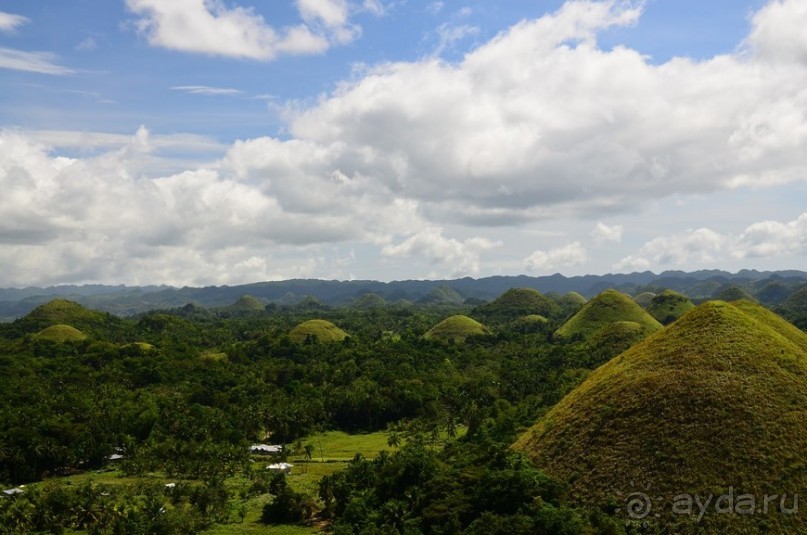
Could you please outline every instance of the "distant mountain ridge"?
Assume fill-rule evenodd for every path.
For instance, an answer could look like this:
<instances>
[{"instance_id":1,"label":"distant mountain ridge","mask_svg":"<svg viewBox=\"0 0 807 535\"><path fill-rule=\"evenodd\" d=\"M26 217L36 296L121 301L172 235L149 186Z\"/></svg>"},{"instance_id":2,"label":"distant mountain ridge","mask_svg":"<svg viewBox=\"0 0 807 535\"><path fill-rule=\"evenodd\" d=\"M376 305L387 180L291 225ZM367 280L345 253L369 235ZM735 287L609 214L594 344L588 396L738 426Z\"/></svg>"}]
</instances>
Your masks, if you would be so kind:
<instances>
[{"instance_id":1,"label":"distant mountain ridge","mask_svg":"<svg viewBox=\"0 0 807 535\"><path fill-rule=\"evenodd\" d=\"M769 283L776 282L795 292L807 279L807 272L797 270L777 271L742 270L736 273L718 270L701 270L692 272L666 271L658 274L648 271L625 274L588 275L567 277L560 274L536 277L524 275L487 277L475 279L469 277L451 280L407 280L384 282L369 280L338 281L334 280L303 279L263 282L232 286L187 287L179 288L162 285L139 286L109 285L72 285L0 289L0 320L9 321L26 314L38 306L56 298L70 299L88 307L122 316L131 315L155 309L174 308L190 303L206 307L222 307L230 305L246 294L268 303L286 304L299 301L310 296L329 306L346 305L367 293L374 293L390 303L402 300L428 302L428 296L441 287L450 288L465 299L491 300L512 288L532 288L543 293L555 292L561 294L574 291L590 298L611 287L633 295L641 291L670 289L680 292L694 301L701 301L709 298L729 285L740 286L753 295L758 295Z\"/></svg>"}]
</instances>

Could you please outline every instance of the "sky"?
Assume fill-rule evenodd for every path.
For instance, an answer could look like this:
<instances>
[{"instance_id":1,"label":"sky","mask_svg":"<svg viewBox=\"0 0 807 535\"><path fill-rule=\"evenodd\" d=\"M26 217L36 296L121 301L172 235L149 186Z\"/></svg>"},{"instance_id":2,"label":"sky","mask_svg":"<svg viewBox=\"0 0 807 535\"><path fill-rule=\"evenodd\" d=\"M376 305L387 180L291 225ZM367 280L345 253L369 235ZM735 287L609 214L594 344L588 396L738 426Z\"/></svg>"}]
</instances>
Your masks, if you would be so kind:
<instances>
[{"instance_id":1,"label":"sky","mask_svg":"<svg viewBox=\"0 0 807 535\"><path fill-rule=\"evenodd\" d=\"M807 269L807 2L803 0L616 0L594 1L528 0L477 1L381 0L0 0L0 287L95 283L114 284L227 285L294 278L401 280L516 275L570 275L706 269Z\"/></svg>"}]
</instances>

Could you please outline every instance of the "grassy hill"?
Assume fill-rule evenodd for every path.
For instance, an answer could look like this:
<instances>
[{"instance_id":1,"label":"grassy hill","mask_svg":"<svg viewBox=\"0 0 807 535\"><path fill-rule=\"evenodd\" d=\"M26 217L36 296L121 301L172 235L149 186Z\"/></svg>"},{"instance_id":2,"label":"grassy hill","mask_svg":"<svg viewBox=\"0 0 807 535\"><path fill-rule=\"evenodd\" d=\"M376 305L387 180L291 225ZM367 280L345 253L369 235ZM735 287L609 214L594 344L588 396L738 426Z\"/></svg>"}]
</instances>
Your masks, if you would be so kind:
<instances>
[{"instance_id":1,"label":"grassy hill","mask_svg":"<svg viewBox=\"0 0 807 535\"><path fill-rule=\"evenodd\" d=\"M416 303L435 305L460 305L464 302L464 298L458 291L451 287L446 285L440 285L435 288L426 295L419 299Z\"/></svg>"},{"instance_id":2,"label":"grassy hill","mask_svg":"<svg viewBox=\"0 0 807 535\"><path fill-rule=\"evenodd\" d=\"M750 493L761 501L764 495L787 493L790 497L807 487L807 432L807 347L807 335L769 311L745 300L733 304L713 300L697 307L664 330L649 337L602 366L517 440L514 447L525 452L540 469L569 483L574 501L595 507L610 502L624 507L636 491L651 495L656 514L644 518L653 533L807 533L807 510L794 515L780 514L778 509L749 515L707 513L699 524L696 515L672 514L674 498L683 494L702 497Z\"/></svg>"},{"instance_id":3,"label":"grassy hill","mask_svg":"<svg viewBox=\"0 0 807 535\"><path fill-rule=\"evenodd\" d=\"M634 297L634 301L640 306L644 308L648 307L657 294L652 292L646 291L640 293Z\"/></svg>"},{"instance_id":4,"label":"grassy hill","mask_svg":"<svg viewBox=\"0 0 807 535\"><path fill-rule=\"evenodd\" d=\"M69 325L81 331L103 337L121 328L124 320L110 314L91 310L75 302L63 299L56 299L37 307L23 317L12 323L11 328L20 334L29 333L36 333L48 327L56 325Z\"/></svg>"},{"instance_id":5,"label":"grassy hill","mask_svg":"<svg viewBox=\"0 0 807 535\"><path fill-rule=\"evenodd\" d=\"M628 296L614 290L606 290L582 306L579 311L558 329L555 333L556 338L567 340L588 340L600 330L615 322L628 321L637 323L642 329L645 335L661 329L662 325L646 312Z\"/></svg>"},{"instance_id":6,"label":"grassy hill","mask_svg":"<svg viewBox=\"0 0 807 535\"><path fill-rule=\"evenodd\" d=\"M696 306L685 296L672 290L666 290L653 297L651 301L645 310L658 321L664 325L671 323Z\"/></svg>"},{"instance_id":7,"label":"grassy hill","mask_svg":"<svg viewBox=\"0 0 807 535\"><path fill-rule=\"evenodd\" d=\"M308 338L312 337L323 343L336 342L340 342L348 336L346 332L327 320L313 319L301 323L292 329L289 333L289 337L296 343L305 343Z\"/></svg>"},{"instance_id":8,"label":"grassy hill","mask_svg":"<svg viewBox=\"0 0 807 535\"><path fill-rule=\"evenodd\" d=\"M438 340L448 342L463 342L470 336L491 334L491 331L485 326L473 319L463 315L454 315L440 322L424 334L424 338L430 340Z\"/></svg>"},{"instance_id":9,"label":"grassy hill","mask_svg":"<svg viewBox=\"0 0 807 535\"><path fill-rule=\"evenodd\" d=\"M508 290L494 300L478 307L474 311L474 315L484 320L491 321L508 321L528 315L540 315L546 317L555 316L560 308L556 303L536 290L529 288L514 288Z\"/></svg>"},{"instance_id":10,"label":"grassy hill","mask_svg":"<svg viewBox=\"0 0 807 535\"><path fill-rule=\"evenodd\" d=\"M807 285L804 285L791 294L784 303L785 306L799 313L807 313Z\"/></svg>"},{"instance_id":11,"label":"grassy hill","mask_svg":"<svg viewBox=\"0 0 807 535\"><path fill-rule=\"evenodd\" d=\"M364 293L353 302L353 306L359 308L377 308L385 306L387 302L384 298L374 293Z\"/></svg>"},{"instance_id":12,"label":"grassy hill","mask_svg":"<svg viewBox=\"0 0 807 535\"><path fill-rule=\"evenodd\" d=\"M257 312L262 311L266 308L258 299L250 295L243 295L226 309L235 312Z\"/></svg>"},{"instance_id":13,"label":"grassy hill","mask_svg":"<svg viewBox=\"0 0 807 535\"><path fill-rule=\"evenodd\" d=\"M712 298L716 300L729 301L734 301L743 299L749 301L756 302L756 298L746 290L739 286L735 285L730 285L720 289L713 294Z\"/></svg>"},{"instance_id":14,"label":"grassy hill","mask_svg":"<svg viewBox=\"0 0 807 535\"><path fill-rule=\"evenodd\" d=\"M57 343L78 342L85 340L88 336L74 327L64 324L57 324L46 328L33 335L34 340L45 340Z\"/></svg>"}]
</instances>

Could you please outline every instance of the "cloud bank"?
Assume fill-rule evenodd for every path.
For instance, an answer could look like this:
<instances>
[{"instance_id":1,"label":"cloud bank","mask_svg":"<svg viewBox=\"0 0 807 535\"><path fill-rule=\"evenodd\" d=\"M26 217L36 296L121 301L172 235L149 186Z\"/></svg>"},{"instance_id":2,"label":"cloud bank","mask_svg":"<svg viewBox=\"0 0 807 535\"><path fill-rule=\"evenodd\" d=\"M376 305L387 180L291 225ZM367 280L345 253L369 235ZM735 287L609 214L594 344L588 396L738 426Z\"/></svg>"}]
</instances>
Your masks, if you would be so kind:
<instances>
[{"instance_id":1,"label":"cloud bank","mask_svg":"<svg viewBox=\"0 0 807 535\"><path fill-rule=\"evenodd\" d=\"M487 258L520 237L491 239L488 230L548 225L560 218L587 221L587 226L677 195L717 195L728 190L795 183L807 179L807 65L803 35L807 13L799 0L778 0L755 14L749 35L736 52L701 61L678 57L658 65L625 46L606 51L597 45L598 31L640 23L641 9L624 2L568 2L555 13L517 24L453 63L436 58L377 65L308 106L290 102L284 109L289 138L262 137L235 142L218 161L166 175L151 175L143 163L158 150L144 128L122 147L92 158L63 158L22 132L4 132L0 138L0 188L9 192L0 203L0 260L6 267L0 285L93 280L186 283L232 283L287 276L350 276L351 270L327 247L362 248L379 260L420 262L436 276L484 273ZM128 0L129 8L141 17L140 29L152 44L180 50L268 60L290 45L291 33L272 29L254 11L217 2ZM613 266L621 270L767 255L804 254L803 216L794 221L756 223L731 237L706 228L655 238ZM599 223L593 234L571 237L560 246L532 245L511 263L535 273L587 265L587 240L624 244L621 225ZM356 37L346 2L301 0L297 4L308 32L321 31L329 44ZM197 94L229 89L197 86Z\"/></svg>"}]
</instances>

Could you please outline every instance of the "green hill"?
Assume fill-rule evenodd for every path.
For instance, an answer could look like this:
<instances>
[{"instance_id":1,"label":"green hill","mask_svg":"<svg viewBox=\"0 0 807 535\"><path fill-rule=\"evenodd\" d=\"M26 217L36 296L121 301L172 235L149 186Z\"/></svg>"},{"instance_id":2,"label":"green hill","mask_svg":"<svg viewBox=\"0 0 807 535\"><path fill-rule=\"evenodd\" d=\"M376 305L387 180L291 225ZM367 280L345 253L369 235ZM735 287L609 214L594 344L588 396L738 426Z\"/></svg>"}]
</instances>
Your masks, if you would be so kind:
<instances>
[{"instance_id":1,"label":"green hill","mask_svg":"<svg viewBox=\"0 0 807 535\"><path fill-rule=\"evenodd\" d=\"M348 336L347 333L329 321L318 319L314 319L303 322L292 329L289 333L289 337L296 343L305 343L311 337L317 339L320 343L341 342Z\"/></svg>"},{"instance_id":2,"label":"green hill","mask_svg":"<svg viewBox=\"0 0 807 535\"><path fill-rule=\"evenodd\" d=\"M46 328L33 335L34 340L45 340L57 343L78 342L85 340L88 336L74 327L64 324L57 324Z\"/></svg>"},{"instance_id":3,"label":"green hill","mask_svg":"<svg viewBox=\"0 0 807 535\"><path fill-rule=\"evenodd\" d=\"M648 335L639 323L632 321L618 321L610 324L597 331L589 340L588 345L591 350L597 357L596 365L606 362L617 355L623 352Z\"/></svg>"},{"instance_id":4,"label":"green hill","mask_svg":"<svg viewBox=\"0 0 807 535\"><path fill-rule=\"evenodd\" d=\"M615 322L622 321L636 322L642 329L645 335L652 333L662 328L661 324L646 312L628 296L615 290L606 290L582 306L579 311L558 329L554 335L560 340L588 340L600 330Z\"/></svg>"},{"instance_id":5,"label":"green hill","mask_svg":"<svg viewBox=\"0 0 807 535\"><path fill-rule=\"evenodd\" d=\"M478 307L474 311L474 315L484 320L491 321L508 321L528 315L540 315L546 317L557 315L559 308L556 303L536 290L529 288L511 288L494 300Z\"/></svg>"},{"instance_id":6,"label":"green hill","mask_svg":"<svg viewBox=\"0 0 807 535\"><path fill-rule=\"evenodd\" d=\"M657 294L647 291L638 294L633 298L636 303L643 308L648 307Z\"/></svg>"},{"instance_id":7,"label":"green hill","mask_svg":"<svg viewBox=\"0 0 807 535\"><path fill-rule=\"evenodd\" d=\"M712 295L712 299L716 300L727 301L727 302L745 299L749 301L756 302L756 300L747 290L735 285L730 285L720 289Z\"/></svg>"},{"instance_id":8,"label":"green hill","mask_svg":"<svg viewBox=\"0 0 807 535\"><path fill-rule=\"evenodd\" d=\"M647 306L645 310L658 321L662 324L666 325L674 321L696 306L685 296L672 290L666 290L652 298L651 303Z\"/></svg>"},{"instance_id":9,"label":"green hill","mask_svg":"<svg viewBox=\"0 0 807 535\"><path fill-rule=\"evenodd\" d=\"M446 285L440 285L423 297L416 301L421 304L442 305L460 305L465 301L462 295L454 289Z\"/></svg>"},{"instance_id":10,"label":"green hill","mask_svg":"<svg viewBox=\"0 0 807 535\"><path fill-rule=\"evenodd\" d=\"M21 332L28 333L38 332L50 326L57 325L70 325L82 331L102 335L120 327L122 323L121 319L113 315L88 309L78 303L63 299L56 299L37 307L25 316L15 321L12 327Z\"/></svg>"},{"instance_id":11,"label":"green hill","mask_svg":"<svg viewBox=\"0 0 807 535\"><path fill-rule=\"evenodd\" d=\"M713 509L698 523L697 515L672 514L670 510L683 493L691 497L751 494L761 501L765 495L791 496L807 487L807 432L807 335L764 308L748 302L727 303L712 300L697 307L664 330L649 337L596 370L521 437L513 447L525 452L539 468L569 484L574 502L595 507L614 502L624 510L629 498L639 492L648 493L659 516L647 515L648 533L807 533L807 510L794 515L780 514L777 509L766 514L716 514Z\"/></svg>"},{"instance_id":12,"label":"green hill","mask_svg":"<svg viewBox=\"0 0 807 535\"><path fill-rule=\"evenodd\" d=\"M377 294L373 293L364 293L354 301L353 306L359 308L378 308L383 307L387 304L386 300Z\"/></svg>"},{"instance_id":13,"label":"green hill","mask_svg":"<svg viewBox=\"0 0 807 535\"><path fill-rule=\"evenodd\" d=\"M238 312L255 312L262 311L266 308L258 299L250 295L243 295L231 305L227 307L229 311Z\"/></svg>"},{"instance_id":14,"label":"green hill","mask_svg":"<svg viewBox=\"0 0 807 535\"><path fill-rule=\"evenodd\" d=\"M473 319L463 315L454 315L440 322L422 336L429 340L451 341L459 343L463 342L470 336L491 334L490 330L480 323Z\"/></svg>"},{"instance_id":15,"label":"green hill","mask_svg":"<svg viewBox=\"0 0 807 535\"><path fill-rule=\"evenodd\" d=\"M807 313L807 285L804 285L791 294L782 305L798 313Z\"/></svg>"},{"instance_id":16,"label":"green hill","mask_svg":"<svg viewBox=\"0 0 807 535\"><path fill-rule=\"evenodd\" d=\"M532 314L517 319L512 322L513 329L519 332L526 333L546 332L550 325L550 321L545 317L540 315Z\"/></svg>"}]
</instances>

